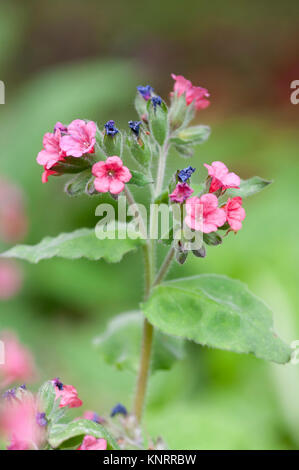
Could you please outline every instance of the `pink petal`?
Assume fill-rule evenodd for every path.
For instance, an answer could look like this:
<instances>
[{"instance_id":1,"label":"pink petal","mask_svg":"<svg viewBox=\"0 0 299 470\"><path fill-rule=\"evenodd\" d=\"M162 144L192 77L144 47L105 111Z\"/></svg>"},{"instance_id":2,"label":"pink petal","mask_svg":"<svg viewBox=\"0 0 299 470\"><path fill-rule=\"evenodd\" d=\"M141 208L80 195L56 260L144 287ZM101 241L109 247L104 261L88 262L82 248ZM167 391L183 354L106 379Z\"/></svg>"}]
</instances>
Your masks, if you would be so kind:
<instances>
[{"instance_id":1,"label":"pink petal","mask_svg":"<svg viewBox=\"0 0 299 470\"><path fill-rule=\"evenodd\" d=\"M113 178L112 180L111 178L109 190L112 194L118 194L124 190L125 184L121 181L115 178Z\"/></svg>"},{"instance_id":2,"label":"pink petal","mask_svg":"<svg viewBox=\"0 0 299 470\"><path fill-rule=\"evenodd\" d=\"M96 178L94 182L94 186L97 192L104 193L109 191L110 183L110 178L108 177L103 177L99 178Z\"/></svg>"},{"instance_id":3,"label":"pink petal","mask_svg":"<svg viewBox=\"0 0 299 470\"><path fill-rule=\"evenodd\" d=\"M106 161L106 164L108 168L115 169L115 170L123 167L123 161L117 156L110 156L112 157L108 157Z\"/></svg>"},{"instance_id":4,"label":"pink petal","mask_svg":"<svg viewBox=\"0 0 299 470\"><path fill-rule=\"evenodd\" d=\"M128 168L125 166L123 166L121 170L117 173L117 178L121 180L121 181L125 183L129 182L132 177L132 175Z\"/></svg>"}]
</instances>

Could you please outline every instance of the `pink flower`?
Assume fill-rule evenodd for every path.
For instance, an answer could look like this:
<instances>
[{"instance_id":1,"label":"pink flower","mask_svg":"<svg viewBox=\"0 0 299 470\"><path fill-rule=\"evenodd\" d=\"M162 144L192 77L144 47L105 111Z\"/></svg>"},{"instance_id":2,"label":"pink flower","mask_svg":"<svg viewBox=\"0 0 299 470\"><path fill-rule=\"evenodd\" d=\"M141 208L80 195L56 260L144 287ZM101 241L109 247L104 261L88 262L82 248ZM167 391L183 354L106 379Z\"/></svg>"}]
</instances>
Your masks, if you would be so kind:
<instances>
[{"instance_id":1,"label":"pink flower","mask_svg":"<svg viewBox=\"0 0 299 470\"><path fill-rule=\"evenodd\" d=\"M122 160L117 156L108 157L106 161L100 161L95 164L92 169L92 172L95 177L94 185L96 190L101 193L109 192L113 194L119 194L125 188L125 183L129 182L132 177L132 175L127 167L124 166Z\"/></svg>"},{"instance_id":2,"label":"pink flower","mask_svg":"<svg viewBox=\"0 0 299 470\"><path fill-rule=\"evenodd\" d=\"M3 388L14 382L25 382L33 379L36 373L33 358L29 350L19 343L19 342L15 335L9 332L5 332L1 338L4 343L5 353L5 363L0 365L0 375L2 378L2 384Z\"/></svg>"},{"instance_id":3,"label":"pink flower","mask_svg":"<svg viewBox=\"0 0 299 470\"><path fill-rule=\"evenodd\" d=\"M83 402L79 399L77 389L71 385L66 385L61 383L58 379L54 379L52 382L55 388L56 398L56 399L60 398L60 402L59 407L64 407L68 406L70 408L74 408L82 406Z\"/></svg>"},{"instance_id":4,"label":"pink flower","mask_svg":"<svg viewBox=\"0 0 299 470\"><path fill-rule=\"evenodd\" d=\"M203 194L200 198L196 197L192 197L186 201L186 208L187 216L185 217L185 221L188 226L189 227L194 230L198 230L204 233L210 233L216 231L220 227L226 222L226 215L224 210L218 207L218 200L216 196L212 194Z\"/></svg>"},{"instance_id":5,"label":"pink flower","mask_svg":"<svg viewBox=\"0 0 299 470\"><path fill-rule=\"evenodd\" d=\"M105 439L101 438L98 439L93 436L89 435L86 435L81 445L77 450L106 450L107 448L107 442Z\"/></svg>"},{"instance_id":6,"label":"pink flower","mask_svg":"<svg viewBox=\"0 0 299 470\"><path fill-rule=\"evenodd\" d=\"M176 187L172 193L169 196L172 202L178 203L182 203L195 191L186 183L178 183Z\"/></svg>"},{"instance_id":7,"label":"pink flower","mask_svg":"<svg viewBox=\"0 0 299 470\"><path fill-rule=\"evenodd\" d=\"M48 179L50 175L54 175L58 174L58 173L52 170L47 170L44 166L44 172L42 174L42 183L47 183L48 181Z\"/></svg>"},{"instance_id":8,"label":"pink flower","mask_svg":"<svg viewBox=\"0 0 299 470\"><path fill-rule=\"evenodd\" d=\"M38 153L37 160L38 164L44 166L46 170L51 169L58 161L63 160L64 154L61 148L61 133L59 128L57 128L54 133L45 133L43 140L43 150Z\"/></svg>"},{"instance_id":9,"label":"pink flower","mask_svg":"<svg viewBox=\"0 0 299 470\"><path fill-rule=\"evenodd\" d=\"M208 90L204 88L192 86L192 88L188 89L186 93L186 101L187 105L192 104L190 103L194 102L195 108L197 110L199 110L207 108L210 104L209 100L207 98L210 96Z\"/></svg>"},{"instance_id":10,"label":"pink flower","mask_svg":"<svg viewBox=\"0 0 299 470\"><path fill-rule=\"evenodd\" d=\"M225 210L226 216L227 222L228 222L232 230L236 232L242 228L242 221L245 219L246 215L244 208L242 206L242 198L240 197L235 197L231 199L228 199L226 203L223 207L224 212Z\"/></svg>"},{"instance_id":11,"label":"pink flower","mask_svg":"<svg viewBox=\"0 0 299 470\"><path fill-rule=\"evenodd\" d=\"M171 74L171 76L175 81L174 88L174 92L175 92L180 96L185 93L192 88L192 82L186 79L181 75L179 75Z\"/></svg>"},{"instance_id":12,"label":"pink flower","mask_svg":"<svg viewBox=\"0 0 299 470\"><path fill-rule=\"evenodd\" d=\"M66 152L66 156L81 157L85 154L94 152L94 147L96 142L95 135L96 137L97 128L96 124L92 121L86 122L84 120L76 119L68 127L68 135L66 135L61 138L61 149Z\"/></svg>"},{"instance_id":13,"label":"pink flower","mask_svg":"<svg viewBox=\"0 0 299 470\"><path fill-rule=\"evenodd\" d=\"M0 260L0 300L7 299L11 298L18 293L22 285L22 274L20 269L17 264L10 260Z\"/></svg>"},{"instance_id":14,"label":"pink flower","mask_svg":"<svg viewBox=\"0 0 299 470\"><path fill-rule=\"evenodd\" d=\"M24 204L24 195L18 186L16 186L10 182L0 178L0 238L9 243L14 243L23 239L27 231L28 224Z\"/></svg>"},{"instance_id":15,"label":"pink flower","mask_svg":"<svg viewBox=\"0 0 299 470\"><path fill-rule=\"evenodd\" d=\"M229 188L239 188L240 184L240 178L234 173L229 171L225 164L219 161L216 161L211 164L213 165L203 164L208 170L208 175L212 178L210 187L209 192L211 193L217 191L219 188L223 191Z\"/></svg>"},{"instance_id":16,"label":"pink flower","mask_svg":"<svg viewBox=\"0 0 299 470\"><path fill-rule=\"evenodd\" d=\"M85 419L93 421L100 424L105 422L104 418L102 418L95 412L91 411L87 410L89 411L85 411L83 415L83 419Z\"/></svg>"},{"instance_id":17,"label":"pink flower","mask_svg":"<svg viewBox=\"0 0 299 470\"><path fill-rule=\"evenodd\" d=\"M193 86L191 81L187 80L181 75L170 74L175 81L174 88L174 92L176 92L179 97L185 93L186 99L186 105L189 106L193 101L196 110L204 109L209 106L210 102L207 98L210 96L208 90L204 88L200 87Z\"/></svg>"},{"instance_id":18,"label":"pink flower","mask_svg":"<svg viewBox=\"0 0 299 470\"><path fill-rule=\"evenodd\" d=\"M38 411L36 400L31 396L27 396L20 400L10 400L5 402L5 405L0 415L0 425L5 437L11 442L7 449L10 450L36 450L41 446L45 439L46 433L45 428L39 425L37 419L36 419Z\"/></svg>"}]
</instances>

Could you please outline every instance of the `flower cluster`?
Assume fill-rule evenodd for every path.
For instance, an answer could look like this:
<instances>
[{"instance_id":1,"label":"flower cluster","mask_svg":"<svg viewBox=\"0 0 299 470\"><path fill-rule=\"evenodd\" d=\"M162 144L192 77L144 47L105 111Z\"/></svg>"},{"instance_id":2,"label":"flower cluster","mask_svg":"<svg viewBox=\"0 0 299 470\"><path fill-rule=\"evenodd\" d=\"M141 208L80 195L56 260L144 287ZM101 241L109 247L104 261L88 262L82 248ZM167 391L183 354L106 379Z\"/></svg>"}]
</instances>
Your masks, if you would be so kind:
<instances>
[{"instance_id":1,"label":"flower cluster","mask_svg":"<svg viewBox=\"0 0 299 470\"><path fill-rule=\"evenodd\" d=\"M174 190L169 196L172 202L182 204L186 204L186 213L185 222L189 228L196 231L200 231L204 233L210 233L222 228L226 228L227 223L230 230L236 232L242 228L242 222L245 217L245 211L242 206L242 197L228 198L227 202L219 207L219 197L223 196L226 190L232 188L239 188L240 182L240 178L234 173L230 173L226 166L222 162L216 161L211 165L203 164L207 168L209 175L206 182L206 191L199 196L189 197L194 191L187 183L195 169L191 167L186 168L178 172L178 182Z\"/></svg>"}]
</instances>

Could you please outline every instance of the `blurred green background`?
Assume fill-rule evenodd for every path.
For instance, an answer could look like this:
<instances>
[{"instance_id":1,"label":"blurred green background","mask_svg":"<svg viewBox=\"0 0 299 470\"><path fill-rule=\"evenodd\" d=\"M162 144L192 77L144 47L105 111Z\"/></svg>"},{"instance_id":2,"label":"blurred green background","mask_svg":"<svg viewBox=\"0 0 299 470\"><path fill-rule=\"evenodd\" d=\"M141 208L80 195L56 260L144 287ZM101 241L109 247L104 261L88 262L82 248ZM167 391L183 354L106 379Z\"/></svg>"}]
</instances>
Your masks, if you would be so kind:
<instances>
[{"instance_id":1,"label":"blurred green background","mask_svg":"<svg viewBox=\"0 0 299 470\"><path fill-rule=\"evenodd\" d=\"M222 247L211 248L205 261L190 257L183 267L172 267L169 277L215 272L241 279L273 308L276 331L288 342L299 338L299 261L298 186L299 159L298 130L299 106L290 104L290 82L299 78L299 6L296 0L280 1L222 2L153 0L146 5L136 0L107 2L101 1L13 1L0 3L0 79L6 83L6 104L0 107L0 177L18 185L23 191L29 229L24 243L36 243L44 236L96 224L94 211L99 199L69 199L62 191L64 181L54 178L46 185L41 185L41 170L34 159L41 148L43 134L52 129L56 121L68 122L78 117L96 120L101 127L109 118L124 128L128 120L136 118L133 103L136 85L149 83L166 99L172 87L171 72L184 75L198 85L207 87L211 93L211 107L197 114L197 122L212 126L212 136L187 163L198 168L197 179L203 178L202 163L220 159L244 178L257 174L276 181L270 188L245 203L247 217L242 231L235 237L231 235ZM40 372L39 382L58 375L64 382L76 385L85 407L103 414L119 401L130 408L136 379L132 373L118 372L104 363L90 341L104 330L107 320L117 313L136 308L142 295L142 260L139 254L128 254L120 265L110 265L100 262L52 260L35 265L22 265L24 281L21 291L10 300L0 301L0 329L13 329L34 352ZM154 436L161 435L172 449L297 449L299 445L299 365L277 366L257 359L189 344L187 357L169 372L158 372L151 379L145 423L146 431ZM173 155L169 174L186 163ZM11 245L0 242L1 251ZM143 198L143 192L139 190L137 196Z\"/></svg>"}]
</instances>

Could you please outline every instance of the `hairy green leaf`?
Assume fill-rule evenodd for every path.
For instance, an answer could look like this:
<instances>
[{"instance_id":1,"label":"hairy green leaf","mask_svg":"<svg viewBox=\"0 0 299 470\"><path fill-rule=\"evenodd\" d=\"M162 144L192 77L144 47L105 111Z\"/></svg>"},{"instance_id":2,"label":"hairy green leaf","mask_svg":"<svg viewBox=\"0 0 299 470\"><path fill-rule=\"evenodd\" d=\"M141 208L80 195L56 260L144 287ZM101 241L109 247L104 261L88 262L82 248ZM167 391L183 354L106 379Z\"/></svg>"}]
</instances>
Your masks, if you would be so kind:
<instances>
[{"instance_id":1,"label":"hairy green leaf","mask_svg":"<svg viewBox=\"0 0 299 470\"><path fill-rule=\"evenodd\" d=\"M240 189L233 188L228 190L226 194L230 196L230 197L234 197L239 196L243 198L254 195L255 194L261 191L266 188L266 187L272 183L272 181L268 181L257 176L245 180L241 180Z\"/></svg>"},{"instance_id":2,"label":"hairy green leaf","mask_svg":"<svg viewBox=\"0 0 299 470\"><path fill-rule=\"evenodd\" d=\"M108 445L108 449L113 450L118 450L119 448L115 441L105 428L101 425L90 420L84 419L79 419L79 420L66 424L56 424L51 427L48 441L50 445L54 448L62 447L67 448L78 446L82 441L85 435L91 435L97 438L102 438L106 439Z\"/></svg>"},{"instance_id":3,"label":"hairy green leaf","mask_svg":"<svg viewBox=\"0 0 299 470\"><path fill-rule=\"evenodd\" d=\"M108 364L114 365L117 369L122 370L127 369L136 373L139 366L143 317L141 313L136 311L121 314L111 320L108 324L105 332L95 339L94 343L100 353ZM176 361L183 358L184 354L184 345L182 339L166 335L160 332L155 332L153 354L151 365L151 371L154 372L158 370L169 370Z\"/></svg>"},{"instance_id":4,"label":"hairy green leaf","mask_svg":"<svg viewBox=\"0 0 299 470\"><path fill-rule=\"evenodd\" d=\"M47 237L38 244L33 246L25 245L18 245L1 254L0 257L5 258L19 258L33 263L37 263L42 260L57 257L68 259L86 258L92 260L98 260L103 258L106 262L119 262L125 254L135 249L145 242L140 237L135 239L128 238L126 229L130 230L126 224L121 224L116 222L117 229L115 233L116 239L106 238L102 240L96 238L95 229L91 229L83 228L70 233L63 233L55 237ZM114 233L108 226L107 233L108 237L111 230L111 237Z\"/></svg>"},{"instance_id":5,"label":"hairy green leaf","mask_svg":"<svg viewBox=\"0 0 299 470\"><path fill-rule=\"evenodd\" d=\"M142 187L148 184L152 184L154 182L151 180L146 176L142 173L134 170L130 170L132 177L130 181L126 184L133 184L137 186Z\"/></svg>"},{"instance_id":6,"label":"hairy green leaf","mask_svg":"<svg viewBox=\"0 0 299 470\"><path fill-rule=\"evenodd\" d=\"M276 336L273 330L272 314L268 307L259 299L248 290L247 286L238 281L223 276L213 275L203 275L166 282L154 288L149 300L142 306L145 315L151 323L163 332L185 338L207 346L242 353L251 353L263 359L279 363L287 363L290 359L291 348Z\"/></svg>"}]
</instances>

